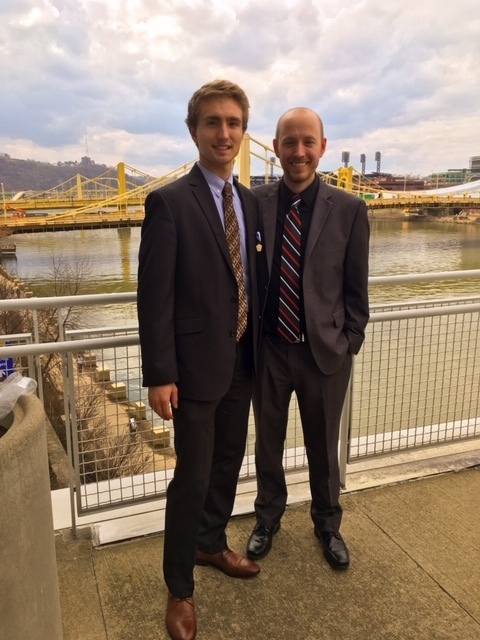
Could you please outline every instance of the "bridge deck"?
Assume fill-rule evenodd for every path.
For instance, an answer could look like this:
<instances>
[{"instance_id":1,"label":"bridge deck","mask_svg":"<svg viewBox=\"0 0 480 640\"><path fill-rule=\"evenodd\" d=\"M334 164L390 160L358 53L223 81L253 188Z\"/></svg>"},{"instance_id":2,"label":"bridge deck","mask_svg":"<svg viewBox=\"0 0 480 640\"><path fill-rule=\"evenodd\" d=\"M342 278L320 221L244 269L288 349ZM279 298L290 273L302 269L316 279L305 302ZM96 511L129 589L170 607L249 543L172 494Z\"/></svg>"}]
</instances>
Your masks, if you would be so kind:
<instances>
[{"instance_id":1,"label":"bridge deck","mask_svg":"<svg viewBox=\"0 0 480 640\"><path fill-rule=\"evenodd\" d=\"M23 233L46 232L60 230L91 229L130 227L140 226L144 217L143 202L136 198L116 203L100 201L95 203L82 201L68 202L58 200L53 204L50 200L48 209L62 208L62 212L46 215L41 213L42 208L38 206L34 209L31 203L22 203L22 208L26 211L24 216L6 215L0 219L0 226L10 229L14 233ZM394 193L385 191L381 197L369 198L365 196L366 205L369 210L404 210L406 214L413 209L431 211L442 209L448 210L450 214L456 214L465 209L480 209L480 198L470 197L466 194L445 196L412 194L408 192Z\"/></svg>"}]
</instances>

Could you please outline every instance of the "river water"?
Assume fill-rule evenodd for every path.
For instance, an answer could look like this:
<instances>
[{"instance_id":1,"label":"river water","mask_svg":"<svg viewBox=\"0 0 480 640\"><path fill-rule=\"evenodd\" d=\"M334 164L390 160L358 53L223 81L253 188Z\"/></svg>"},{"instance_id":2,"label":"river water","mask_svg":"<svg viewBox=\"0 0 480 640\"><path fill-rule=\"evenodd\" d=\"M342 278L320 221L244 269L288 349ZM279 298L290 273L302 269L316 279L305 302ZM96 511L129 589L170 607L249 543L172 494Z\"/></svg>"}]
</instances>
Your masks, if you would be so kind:
<instances>
[{"instance_id":1,"label":"river water","mask_svg":"<svg viewBox=\"0 0 480 640\"><path fill-rule=\"evenodd\" d=\"M59 295L68 291L54 290L55 271L60 274L58 280L65 279L64 273L68 272L67 279L76 279L76 273L80 272L81 285L78 293L89 294L136 291L137 259L141 228L86 230L16 235L17 259L3 259L3 266L23 280L36 295ZM370 275L392 275L438 271L454 271L480 268L480 225L396 220L372 220L371 224ZM465 280L458 285L448 281L387 287L374 287L371 291L371 302L389 302L415 298L445 297L477 293L479 289L478 280ZM117 306L105 309L105 324L119 324L135 322L134 308L120 312Z\"/></svg>"}]
</instances>

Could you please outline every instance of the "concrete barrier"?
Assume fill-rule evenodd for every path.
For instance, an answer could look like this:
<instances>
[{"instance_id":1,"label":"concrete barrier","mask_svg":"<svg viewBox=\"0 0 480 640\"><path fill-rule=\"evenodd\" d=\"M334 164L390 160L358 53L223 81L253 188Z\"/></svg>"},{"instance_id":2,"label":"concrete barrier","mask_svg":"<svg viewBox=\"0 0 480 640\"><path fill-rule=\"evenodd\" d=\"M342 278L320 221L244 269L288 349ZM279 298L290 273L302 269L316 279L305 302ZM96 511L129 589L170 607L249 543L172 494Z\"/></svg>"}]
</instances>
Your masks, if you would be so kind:
<instances>
[{"instance_id":1,"label":"concrete barrier","mask_svg":"<svg viewBox=\"0 0 480 640\"><path fill-rule=\"evenodd\" d=\"M108 390L108 398L113 401L119 401L127 399L127 391L126 384L122 382L114 382L109 385Z\"/></svg>"},{"instance_id":2,"label":"concrete barrier","mask_svg":"<svg viewBox=\"0 0 480 640\"><path fill-rule=\"evenodd\" d=\"M1 525L0 548L0 637L4 640L63 640L49 478L45 416L43 406L36 396L21 396L10 415L2 420L2 425L9 429L0 439L0 521Z\"/></svg>"}]
</instances>

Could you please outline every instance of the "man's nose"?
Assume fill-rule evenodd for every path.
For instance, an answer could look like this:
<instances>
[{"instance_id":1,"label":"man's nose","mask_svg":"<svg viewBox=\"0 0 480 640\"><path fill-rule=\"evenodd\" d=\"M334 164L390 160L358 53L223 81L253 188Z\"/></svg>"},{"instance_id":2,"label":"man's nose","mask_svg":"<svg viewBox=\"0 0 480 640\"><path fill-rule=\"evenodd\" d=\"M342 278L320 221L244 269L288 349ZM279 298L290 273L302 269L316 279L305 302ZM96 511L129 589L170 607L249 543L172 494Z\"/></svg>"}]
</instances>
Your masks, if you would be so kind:
<instances>
[{"instance_id":1,"label":"man's nose","mask_svg":"<svg viewBox=\"0 0 480 640\"><path fill-rule=\"evenodd\" d=\"M303 143L299 142L296 146L294 150L294 155L298 157L303 157L305 153L305 147Z\"/></svg>"},{"instance_id":2,"label":"man's nose","mask_svg":"<svg viewBox=\"0 0 480 640\"><path fill-rule=\"evenodd\" d=\"M226 123L221 123L219 129L219 137L223 139L223 138L227 138L229 134L228 131L228 124Z\"/></svg>"}]
</instances>

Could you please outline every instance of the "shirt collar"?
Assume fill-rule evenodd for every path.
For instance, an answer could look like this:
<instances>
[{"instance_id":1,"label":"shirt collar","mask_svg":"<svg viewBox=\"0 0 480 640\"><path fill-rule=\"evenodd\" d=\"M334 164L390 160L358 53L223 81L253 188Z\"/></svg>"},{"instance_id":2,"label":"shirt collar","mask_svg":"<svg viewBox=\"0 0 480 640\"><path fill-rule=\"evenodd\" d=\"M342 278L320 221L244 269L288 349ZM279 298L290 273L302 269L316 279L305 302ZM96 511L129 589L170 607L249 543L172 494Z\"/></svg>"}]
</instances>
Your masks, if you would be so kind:
<instances>
[{"instance_id":1,"label":"shirt collar","mask_svg":"<svg viewBox=\"0 0 480 640\"><path fill-rule=\"evenodd\" d=\"M309 209L313 209L319 186L320 179L317 173L315 177L311 184L303 191L301 193L297 194L290 189L285 183L282 178L280 187L281 191L281 199L286 201L291 202L294 195L299 195L301 198L305 206Z\"/></svg>"},{"instance_id":2,"label":"shirt collar","mask_svg":"<svg viewBox=\"0 0 480 640\"><path fill-rule=\"evenodd\" d=\"M204 167L199 161L197 164L205 178L212 191L213 191L217 194L221 195L226 181L221 178L217 175ZM227 181L233 185L233 174L231 174Z\"/></svg>"}]
</instances>

